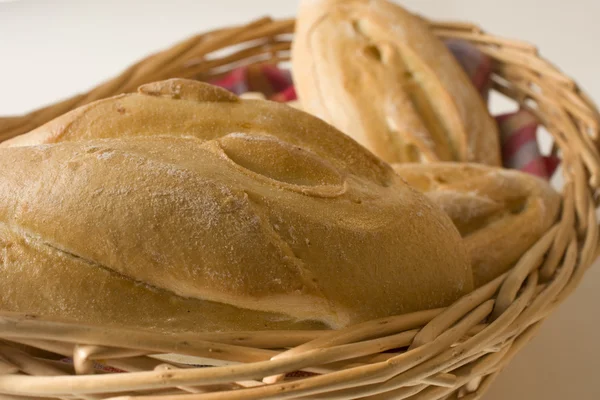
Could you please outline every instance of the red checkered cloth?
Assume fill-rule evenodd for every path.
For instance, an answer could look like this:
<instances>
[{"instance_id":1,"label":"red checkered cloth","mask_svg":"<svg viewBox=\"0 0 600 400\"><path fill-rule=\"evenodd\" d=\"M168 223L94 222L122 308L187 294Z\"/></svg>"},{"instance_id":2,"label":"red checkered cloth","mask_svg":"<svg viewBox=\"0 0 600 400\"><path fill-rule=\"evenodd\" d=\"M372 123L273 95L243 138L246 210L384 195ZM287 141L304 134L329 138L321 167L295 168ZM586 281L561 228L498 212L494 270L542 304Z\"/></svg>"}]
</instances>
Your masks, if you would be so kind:
<instances>
[{"instance_id":1,"label":"red checkered cloth","mask_svg":"<svg viewBox=\"0 0 600 400\"><path fill-rule=\"evenodd\" d=\"M537 135L538 125L537 119L531 114L523 109L514 113L497 116L496 120L499 126L503 164L505 168L517 169L549 180L555 171L560 161L557 157L542 155L539 148ZM272 65L264 64L238 68L223 78L211 83L229 90L238 95L248 92L261 92L268 100L283 102L289 102L297 99L290 72ZM470 78L486 102L491 88L492 60L468 42L454 39L445 41L447 46Z\"/></svg>"},{"instance_id":2,"label":"red checkered cloth","mask_svg":"<svg viewBox=\"0 0 600 400\"><path fill-rule=\"evenodd\" d=\"M223 78L210 82L215 85L222 87L238 95L250 92L257 92L261 93L269 100L284 102L296 100L296 94L293 85L291 75L289 71L270 64L261 64L237 68Z\"/></svg>"},{"instance_id":3,"label":"red checkered cloth","mask_svg":"<svg viewBox=\"0 0 600 400\"><path fill-rule=\"evenodd\" d=\"M511 167L537 176L550 178L560 163L560 158L553 156L542 156L540 152L537 140L538 122L536 118L529 112L524 109L514 113L500 115L496 117L501 136L502 152L503 164Z\"/></svg>"}]
</instances>

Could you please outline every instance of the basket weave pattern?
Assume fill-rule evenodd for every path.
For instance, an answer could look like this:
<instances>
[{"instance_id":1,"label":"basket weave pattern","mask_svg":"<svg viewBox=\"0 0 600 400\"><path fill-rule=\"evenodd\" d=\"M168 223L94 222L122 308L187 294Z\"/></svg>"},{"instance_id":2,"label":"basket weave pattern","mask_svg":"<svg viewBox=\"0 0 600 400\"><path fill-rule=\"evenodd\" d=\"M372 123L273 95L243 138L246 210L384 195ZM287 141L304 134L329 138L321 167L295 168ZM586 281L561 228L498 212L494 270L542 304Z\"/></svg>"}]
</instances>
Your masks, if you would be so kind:
<instances>
[{"instance_id":1,"label":"basket weave pattern","mask_svg":"<svg viewBox=\"0 0 600 400\"><path fill-rule=\"evenodd\" d=\"M599 253L596 192L600 183L599 127L600 115L595 106L575 83L538 55L537 50L529 44L497 38L470 24L429 22L439 37L468 40L496 61L492 87L533 113L554 139L553 153L561 157L564 182L562 211L554 226L528 251L510 271L444 309L430 310L368 322L337 331L240 332L174 336L120 329L82 326L43 320L34 316L0 313L0 399L50 398L65 399L100 399L122 396L149 399L350 399L456 399L479 400L500 371L532 337L545 319L575 288ZM26 132L74 108L102 98L136 90L141 84L174 77L211 80L243 64L287 62L295 21L264 18L243 26L223 29L196 36L134 64L117 77L86 93L22 116L0 119L0 141ZM194 367L162 357L166 353L210 359L213 367ZM72 365L61 360L66 357L73 359ZM106 366L128 372L111 372Z\"/></svg>"}]
</instances>

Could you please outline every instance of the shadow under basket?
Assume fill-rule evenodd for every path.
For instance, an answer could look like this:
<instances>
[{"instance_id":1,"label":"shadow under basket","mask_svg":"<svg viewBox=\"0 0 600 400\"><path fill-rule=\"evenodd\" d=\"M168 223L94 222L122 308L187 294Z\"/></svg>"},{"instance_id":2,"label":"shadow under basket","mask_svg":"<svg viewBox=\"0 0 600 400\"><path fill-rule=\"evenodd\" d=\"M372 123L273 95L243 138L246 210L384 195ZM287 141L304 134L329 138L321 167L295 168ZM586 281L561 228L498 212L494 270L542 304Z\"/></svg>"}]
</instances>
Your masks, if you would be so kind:
<instances>
[{"instance_id":1,"label":"shadow under basket","mask_svg":"<svg viewBox=\"0 0 600 400\"><path fill-rule=\"evenodd\" d=\"M200 335L164 335L156 333L79 325L45 320L36 316L0 313L0 399L56 398L61 399L100 399L118 397L153 399L356 399L479 399L517 352L534 336L543 321L576 287L598 254L597 191L600 180L599 132L600 116L596 107L575 83L538 55L533 45L491 36L472 24L429 22L438 36L470 41L495 61L492 88L533 113L553 138L552 152L562 159L562 210L554 226L529 250L509 272L444 309L429 310L367 322L337 331L305 331L208 333ZM88 92L22 116L0 119L0 140L5 140L30 130L74 108L102 98L136 90L141 84L174 77L211 80L243 65L287 62L295 21L264 18L246 25L222 29L196 36L134 64L117 77Z\"/></svg>"}]
</instances>

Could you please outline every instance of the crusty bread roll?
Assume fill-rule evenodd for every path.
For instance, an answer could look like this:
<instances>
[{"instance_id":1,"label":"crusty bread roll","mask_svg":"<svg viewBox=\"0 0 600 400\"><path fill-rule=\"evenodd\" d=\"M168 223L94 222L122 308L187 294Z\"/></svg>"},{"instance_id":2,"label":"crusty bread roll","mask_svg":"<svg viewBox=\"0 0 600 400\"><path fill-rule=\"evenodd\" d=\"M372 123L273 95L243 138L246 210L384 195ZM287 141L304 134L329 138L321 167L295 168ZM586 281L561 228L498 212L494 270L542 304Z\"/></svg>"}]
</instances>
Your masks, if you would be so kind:
<instances>
[{"instance_id":1,"label":"crusty bread roll","mask_svg":"<svg viewBox=\"0 0 600 400\"><path fill-rule=\"evenodd\" d=\"M55 130L41 131L34 138L52 141L85 137L124 135L121 139L84 140L61 143L0 149L0 243L3 257L0 267L0 309L37 314L91 324L103 324L173 331L337 328L368 319L447 305L472 289L472 272L459 234L448 217L427 198L405 184L394 171L349 138L318 119L287 106L264 101L245 101L209 85L170 81L144 87L142 93L99 102L70 114L64 126L54 123ZM201 140L184 134L209 138Z\"/></svg>"},{"instance_id":2,"label":"crusty bread roll","mask_svg":"<svg viewBox=\"0 0 600 400\"><path fill-rule=\"evenodd\" d=\"M513 170L509 170L474 164L452 163L433 163L428 165L404 164L393 165L398 174L412 186L425 193L448 214L463 237L465 245L470 253L475 285L479 286L488 282L510 269L519 258L555 223L560 205L560 195L544 181L534 176Z\"/></svg>"},{"instance_id":3,"label":"crusty bread roll","mask_svg":"<svg viewBox=\"0 0 600 400\"><path fill-rule=\"evenodd\" d=\"M384 0L303 0L300 7L292 50L293 76L303 109L329 122L386 161L391 162L469 161L499 166L501 162L497 127L473 84L447 48L430 30L425 22L397 5Z\"/></svg>"}]
</instances>

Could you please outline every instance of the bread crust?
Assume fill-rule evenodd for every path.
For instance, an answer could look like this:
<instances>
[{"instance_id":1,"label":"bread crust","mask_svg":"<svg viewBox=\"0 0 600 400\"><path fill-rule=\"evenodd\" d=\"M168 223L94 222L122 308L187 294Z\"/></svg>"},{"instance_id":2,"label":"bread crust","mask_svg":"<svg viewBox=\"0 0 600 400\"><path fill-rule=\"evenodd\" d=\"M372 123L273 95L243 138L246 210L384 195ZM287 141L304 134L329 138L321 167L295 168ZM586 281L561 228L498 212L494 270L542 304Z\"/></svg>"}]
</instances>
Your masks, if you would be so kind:
<instances>
[{"instance_id":1,"label":"bread crust","mask_svg":"<svg viewBox=\"0 0 600 400\"><path fill-rule=\"evenodd\" d=\"M448 214L461 234L470 256L476 287L483 285L510 269L529 248L550 229L555 222L560 208L561 197L548 183L534 176L514 170L509 170L474 164L450 163L433 163L428 165L404 164L394 165L394 169L407 183L425 194Z\"/></svg>"},{"instance_id":2,"label":"bread crust","mask_svg":"<svg viewBox=\"0 0 600 400\"><path fill-rule=\"evenodd\" d=\"M0 242L4 254L0 268L0 309L91 323L166 330L192 331L335 328L374 318L448 305L472 289L472 274L459 235L449 218L424 196L402 182L392 169L345 135L316 118L287 106L265 101L242 100L221 89L191 81L173 80L142 87L139 93L102 100L69 113L32 134L28 140L47 144L0 148Z\"/></svg>"},{"instance_id":3,"label":"bread crust","mask_svg":"<svg viewBox=\"0 0 600 400\"><path fill-rule=\"evenodd\" d=\"M498 129L481 97L466 74L443 43L431 32L426 22L395 4L384 0L306 0L301 3L292 50L293 77L303 109L325 120L352 137L375 154L390 163L448 161L477 162L497 166L501 165Z\"/></svg>"}]
</instances>

